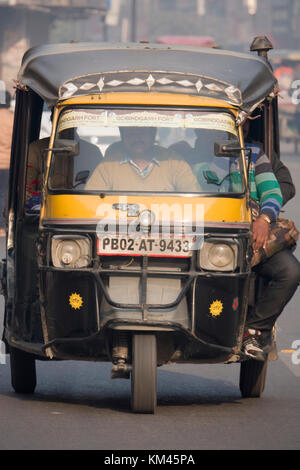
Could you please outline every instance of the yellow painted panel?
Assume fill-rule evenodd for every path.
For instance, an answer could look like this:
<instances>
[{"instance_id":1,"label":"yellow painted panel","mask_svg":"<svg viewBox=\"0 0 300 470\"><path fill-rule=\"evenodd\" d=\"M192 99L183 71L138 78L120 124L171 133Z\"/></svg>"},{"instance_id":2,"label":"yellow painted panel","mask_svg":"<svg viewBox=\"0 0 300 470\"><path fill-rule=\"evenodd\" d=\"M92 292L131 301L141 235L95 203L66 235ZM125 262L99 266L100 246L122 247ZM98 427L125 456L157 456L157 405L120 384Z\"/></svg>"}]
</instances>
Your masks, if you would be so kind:
<instances>
[{"instance_id":1,"label":"yellow painted panel","mask_svg":"<svg viewBox=\"0 0 300 470\"><path fill-rule=\"evenodd\" d=\"M247 210L245 197L241 199L233 198L211 197L155 196L116 196L108 195L103 198L96 195L48 195L46 205L42 208L41 219L53 219L67 222L76 219L77 223L86 221L87 223L104 217L110 219L127 219L127 212L114 209L111 205L120 203L139 204L139 210L148 209L152 210L156 216L156 220L162 220L167 213L168 220L185 220L183 221L195 220L204 214L204 220L210 222L250 223L250 212Z\"/></svg>"}]
</instances>

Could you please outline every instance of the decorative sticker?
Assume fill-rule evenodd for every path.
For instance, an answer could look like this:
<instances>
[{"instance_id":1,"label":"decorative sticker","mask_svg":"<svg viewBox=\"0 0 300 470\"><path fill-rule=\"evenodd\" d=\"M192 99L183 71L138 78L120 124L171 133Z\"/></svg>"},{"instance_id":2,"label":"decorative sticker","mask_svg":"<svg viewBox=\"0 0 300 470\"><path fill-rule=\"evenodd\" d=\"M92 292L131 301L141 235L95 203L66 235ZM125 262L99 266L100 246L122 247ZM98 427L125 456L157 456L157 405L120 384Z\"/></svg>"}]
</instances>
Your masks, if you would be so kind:
<instances>
[{"instance_id":1,"label":"decorative sticker","mask_svg":"<svg viewBox=\"0 0 300 470\"><path fill-rule=\"evenodd\" d=\"M239 306L239 301L238 297L235 297L233 300L233 302L232 307L235 312L238 308Z\"/></svg>"},{"instance_id":2,"label":"decorative sticker","mask_svg":"<svg viewBox=\"0 0 300 470\"><path fill-rule=\"evenodd\" d=\"M72 293L69 298L69 303L72 308L77 310L81 308L83 304L83 300L81 296L80 295L76 293Z\"/></svg>"},{"instance_id":3,"label":"decorative sticker","mask_svg":"<svg viewBox=\"0 0 300 470\"><path fill-rule=\"evenodd\" d=\"M190 128L209 129L222 131L237 135L237 131L234 119L226 113L185 113L185 126L183 127Z\"/></svg>"},{"instance_id":4,"label":"decorative sticker","mask_svg":"<svg viewBox=\"0 0 300 470\"><path fill-rule=\"evenodd\" d=\"M212 302L209 308L210 314L215 317L219 316L223 310L223 304L221 301L217 300L216 300Z\"/></svg>"}]
</instances>

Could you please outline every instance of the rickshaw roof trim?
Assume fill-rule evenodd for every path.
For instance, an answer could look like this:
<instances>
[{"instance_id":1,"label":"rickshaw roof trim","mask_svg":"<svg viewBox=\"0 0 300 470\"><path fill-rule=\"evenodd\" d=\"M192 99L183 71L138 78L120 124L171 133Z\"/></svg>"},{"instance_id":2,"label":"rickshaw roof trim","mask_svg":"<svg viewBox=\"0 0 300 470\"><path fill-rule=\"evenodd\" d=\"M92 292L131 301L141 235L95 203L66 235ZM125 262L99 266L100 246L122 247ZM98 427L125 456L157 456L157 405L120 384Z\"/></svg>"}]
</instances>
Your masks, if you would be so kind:
<instances>
[{"instance_id":1,"label":"rickshaw roof trim","mask_svg":"<svg viewBox=\"0 0 300 470\"><path fill-rule=\"evenodd\" d=\"M69 43L38 46L28 50L24 55L18 77L19 84L33 90L51 107L59 101L81 94L103 93L114 91L178 93L220 99L249 113L271 93L277 83L269 63L264 59L249 53L241 53L217 49L212 49L190 46L175 46L145 43L120 44L98 43Z\"/></svg>"},{"instance_id":2,"label":"rickshaw roof trim","mask_svg":"<svg viewBox=\"0 0 300 470\"><path fill-rule=\"evenodd\" d=\"M198 97L187 95L176 95L169 93L154 93L148 94L137 92L133 94L132 93L110 92L101 95L101 101L99 95L92 94L72 97L58 103L58 107L77 105L82 105L100 103L103 105L130 105L128 104L147 106L151 105L162 106L177 106L181 107L185 106L192 107L226 108L231 111L234 115L238 116L238 110L233 106L221 100L207 97ZM99 102L97 99L99 96Z\"/></svg>"}]
</instances>

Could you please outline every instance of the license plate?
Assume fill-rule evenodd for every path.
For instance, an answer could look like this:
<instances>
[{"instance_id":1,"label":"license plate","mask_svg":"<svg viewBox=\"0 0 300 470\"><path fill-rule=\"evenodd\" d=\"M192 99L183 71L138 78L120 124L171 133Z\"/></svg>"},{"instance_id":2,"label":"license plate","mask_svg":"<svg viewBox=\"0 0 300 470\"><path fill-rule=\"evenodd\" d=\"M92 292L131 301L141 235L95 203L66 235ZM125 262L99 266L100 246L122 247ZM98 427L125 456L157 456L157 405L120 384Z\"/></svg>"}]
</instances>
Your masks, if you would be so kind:
<instances>
[{"instance_id":1,"label":"license plate","mask_svg":"<svg viewBox=\"0 0 300 470\"><path fill-rule=\"evenodd\" d=\"M190 257L193 243L193 239L184 237L180 238L171 238L167 239L163 238L134 238L113 236L115 237L105 236L98 239L98 247L97 251L98 255L112 255L137 256L148 255L146 256Z\"/></svg>"}]
</instances>

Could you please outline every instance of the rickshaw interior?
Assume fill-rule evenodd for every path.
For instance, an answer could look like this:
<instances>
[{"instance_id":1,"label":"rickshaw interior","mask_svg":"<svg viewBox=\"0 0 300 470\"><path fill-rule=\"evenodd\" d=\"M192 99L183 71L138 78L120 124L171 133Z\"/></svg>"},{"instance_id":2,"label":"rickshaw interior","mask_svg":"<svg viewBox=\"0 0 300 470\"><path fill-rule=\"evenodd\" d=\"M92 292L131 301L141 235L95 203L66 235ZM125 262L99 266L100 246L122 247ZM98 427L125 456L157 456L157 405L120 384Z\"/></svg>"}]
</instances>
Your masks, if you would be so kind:
<instances>
[{"instance_id":1,"label":"rickshaw interior","mask_svg":"<svg viewBox=\"0 0 300 470\"><path fill-rule=\"evenodd\" d=\"M80 108L65 110L59 120L56 143L62 139L79 140L79 149L73 160L67 155L68 165L63 165L61 155L55 154L51 165L49 187L53 190L92 191L144 191L217 193L221 191L226 193L243 191L241 174L239 184L233 184L230 179L230 168L233 164L233 159L222 159L214 156L214 142L238 139L234 119L230 114L205 111L162 109L161 110L133 109L122 110L114 108L89 110ZM133 189L129 181L110 182L100 178L96 179L93 173L101 162L110 162L117 161L121 166L125 158L130 158L133 154L144 158L160 156L161 149L168 150L168 154L181 161L188 163L189 167L181 166L187 173L180 176L180 181L173 187L165 187L160 184L155 185L147 179L143 180L139 188ZM213 185L206 170L210 166L213 170L214 164L219 172L219 180ZM86 145L85 136L87 129L92 139L97 138L98 145ZM197 178L199 185L190 186L189 181L195 182L188 176L192 174ZM97 120L97 124L86 127L90 119ZM80 180L80 175L85 176L84 180ZM186 175L186 183L183 182Z\"/></svg>"},{"instance_id":2,"label":"rickshaw interior","mask_svg":"<svg viewBox=\"0 0 300 470\"><path fill-rule=\"evenodd\" d=\"M214 144L221 141L238 139L238 133L234 126L234 116L227 112L217 114L206 108L204 112L198 111L179 109L175 111L173 109L157 111L142 109L130 109L126 111L114 108L108 109L94 109L92 112L80 107L66 108L61 115L57 128L56 139L66 139L65 145L74 141L79 142L78 153L70 156L53 155L50 183L51 189L67 189L75 191L84 191L87 183L94 170L114 148L114 144L122 140L121 131L125 127L122 121L127 118L132 131L140 134L143 140L143 133L147 128L155 130L153 144L171 150L184 159L191 167L201 186L200 192L241 192L231 186L228 178L222 186L209 180L209 176L199 173L199 165L213 162L226 172L226 165L231 166L229 162L225 163L215 156ZM270 155L270 147L279 157L278 134L275 128L275 138L268 130L273 130L276 124L268 109L268 103L263 103L250 115L250 126L247 136L248 141L258 143L266 153ZM32 130L28 144L28 155L31 142L38 140L39 136L39 128L44 107L42 100L32 91L32 117L29 117L28 126ZM222 118L222 115L227 119L227 130L221 128L219 123L214 127L214 119ZM63 179L56 181L52 174L57 170L64 171ZM86 124L92 115L99 121L96 125ZM63 168L59 168L63 159L70 163ZM74 122L66 126L66 122L72 114ZM164 119L166 123L160 122L155 125L155 119ZM138 119L139 123L137 127L130 119ZM130 191L131 187L115 189ZM149 115L145 120L143 115L146 110ZM152 191L146 186L141 190ZM197 119L201 119L202 123L196 123ZM115 117L106 119L110 114ZM108 189L99 187L94 190ZM36 211L29 210L25 211L31 213ZM272 143L270 139L270 133L272 137Z\"/></svg>"}]
</instances>

